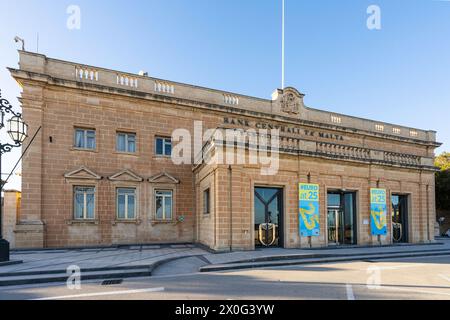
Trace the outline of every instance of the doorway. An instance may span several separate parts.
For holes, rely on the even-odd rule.
[[[282,247],[283,245],[283,196],[283,189],[279,188],[259,187],[255,187],[254,194],[254,220],[255,242],[255,246],[260,247]]]
[[[356,217],[356,192],[332,191],[327,193],[327,219],[328,241],[328,245],[355,245],[357,242]]]
[[[392,206],[392,239],[394,243],[406,243],[409,241],[408,238],[408,196],[404,195],[392,194],[391,198]]]

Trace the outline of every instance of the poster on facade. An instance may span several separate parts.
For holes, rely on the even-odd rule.
[[[319,211],[319,193],[320,189],[318,184],[311,184],[299,183],[299,232],[302,237],[316,236],[320,236]]]
[[[370,191],[371,221],[371,229],[372,235],[387,235],[387,222],[386,218],[387,214],[386,195],[386,189],[371,188]]]

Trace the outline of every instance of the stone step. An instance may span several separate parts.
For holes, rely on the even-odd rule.
[[[353,261],[375,260],[393,258],[401,258],[416,257],[433,256],[450,255],[450,250],[442,250],[440,251],[432,251],[412,252],[394,253],[372,254],[351,255],[333,256],[318,258],[304,258],[288,260],[267,260],[251,262],[236,262],[232,263],[216,264],[204,266],[199,269],[200,272],[214,272],[232,270],[246,269],[272,267],[298,265],[320,263],[340,262]]]
[[[20,276],[43,275],[60,274],[64,274],[68,271],[65,269],[31,269],[27,271],[20,271],[0,273],[0,279],[7,277]],[[101,271],[105,272],[112,271],[131,270],[148,268],[146,269],[153,269],[154,265],[146,265],[124,266],[105,267],[91,268],[81,268],[81,272],[97,272]]]
[[[319,258],[324,258],[345,256],[347,257],[358,256],[362,256],[390,254],[425,253],[442,252],[444,249],[430,249],[426,250],[406,250],[386,251],[359,253],[338,253],[340,252],[333,253],[316,253],[310,254],[306,253],[296,254],[279,254],[255,257],[247,259],[241,259],[237,261],[233,261],[221,263],[221,264],[242,263],[248,263],[269,261],[286,260],[293,260]]]
[[[0,278],[0,286],[9,286],[24,285],[37,284],[61,282],[66,282],[68,278],[67,272],[57,273],[52,274],[48,273],[44,274],[24,275],[13,275]],[[141,268],[117,270],[103,271],[82,271],[81,274],[80,280],[97,280],[119,279],[135,277],[144,277],[151,276],[152,269],[148,267],[141,267]]]

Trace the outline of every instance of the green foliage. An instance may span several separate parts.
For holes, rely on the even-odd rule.
[[[435,165],[441,170],[436,173],[436,205],[438,209],[446,210],[450,210],[450,152],[445,152],[435,158]]]
[[[450,152],[445,152],[435,158],[435,164],[441,171],[450,170]]]

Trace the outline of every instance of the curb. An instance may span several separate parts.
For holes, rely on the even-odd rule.
[[[151,272],[149,268],[144,267],[135,271],[127,271],[115,273],[93,274],[85,274],[81,273],[80,279],[81,281],[101,279],[103,280],[112,279],[118,279],[134,277],[139,277],[150,276]],[[30,278],[7,280],[0,280],[0,287],[14,286],[21,285],[29,285],[60,282],[62,283],[68,280],[68,274],[56,274],[58,275],[36,278]]]
[[[0,267],[5,266],[14,265],[23,263],[23,260],[10,260],[12,261],[8,261],[0,262]]]
[[[223,264],[219,264],[201,267],[198,271],[202,272],[212,272],[232,270],[253,269],[258,268],[283,266],[302,265],[320,263],[342,262],[351,261],[378,260],[393,258],[425,257],[428,256],[439,256],[450,255],[450,251],[440,251],[415,252],[391,254],[368,254],[339,256],[319,258],[315,258],[293,259],[289,260],[283,259],[258,262],[239,262]]]
[[[18,276],[34,276],[43,275],[60,274],[64,274],[68,271],[65,269],[56,269],[52,270],[46,270],[26,271],[12,272],[0,273],[0,287],[1,285],[1,280],[2,278]],[[96,272],[121,271],[141,269],[146,268],[151,268],[152,264],[150,265],[133,266],[115,267],[88,268],[81,269],[81,273]]]
[[[197,244],[190,242],[169,242],[167,243],[145,243],[127,244],[123,244],[99,246],[85,246],[63,247],[41,248],[21,248],[19,249],[17,248],[9,250],[14,253],[21,253],[19,254],[30,252],[52,252],[52,253],[60,251],[63,252],[69,251],[88,250],[109,250],[124,249],[128,249],[131,247],[159,246],[164,247],[171,246],[184,245],[188,246]]]
[[[302,254],[282,255],[262,256],[249,259],[237,260],[236,261],[219,263],[225,265],[243,263],[254,263],[272,261],[291,260],[321,258],[332,258],[343,257],[366,256],[388,255],[403,254],[409,254],[434,253],[445,252],[450,251],[450,249],[438,250],[426,250],[402,251],[381,252],[361,253],[337,254],[330,254],[332,253],[324,254],[319,253],[309,254]]]

